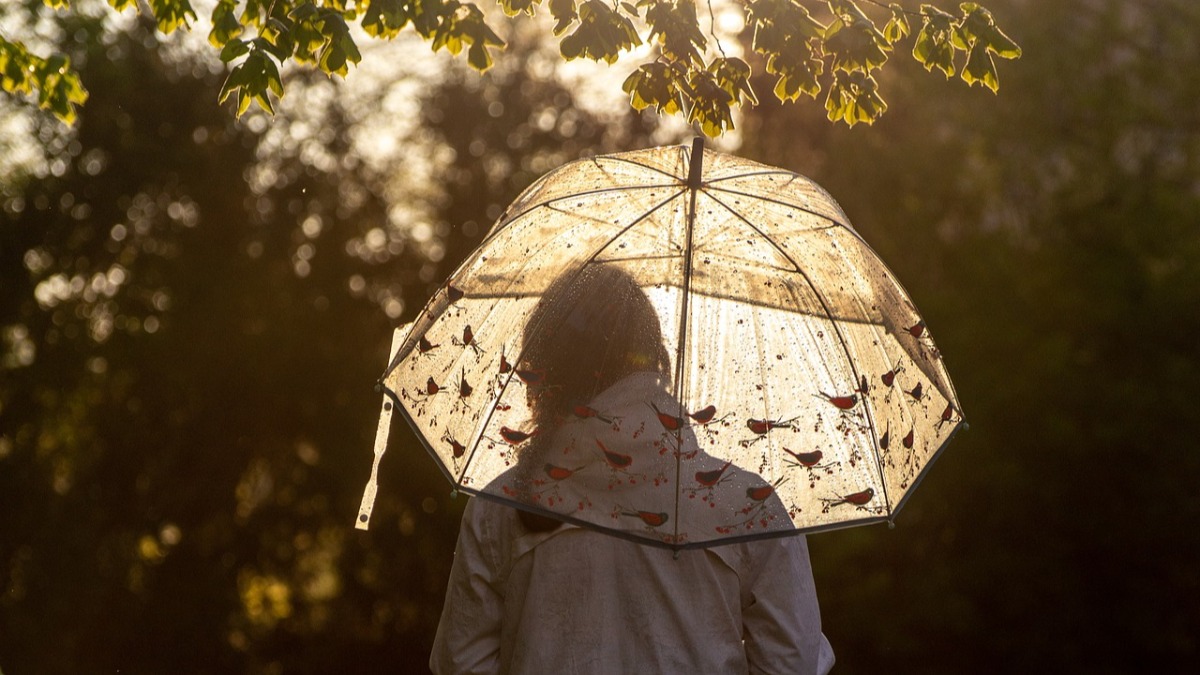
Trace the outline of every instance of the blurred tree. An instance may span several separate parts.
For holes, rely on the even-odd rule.
[[[1189,672],[1200,664],[1200,646],[1191,627],[1200,623],[1200,540],[1188,534],[1200,513],[1193,477],[1200,474],[1200,414],[1191,385],[1200,375],[1200,198],[1195,181],[1200,167],[1200,122],[1190,101],[1200,89],[1200,72],[1182,65],[1200,62],[1194,35],[1200,27],[1200,12],[1189,2],[1131,3],[1115,0],[1081,0],[1050,4],[1007,0],[993,5],[1024,38],[1028,63],[1007,83],[1012,95],[993,100],[899,73],[890,96],[899,111],[863,134],[832,128],[804,111],[757,108],[744,121],[745,154],[803,171],[841,199],[852,221],[905,282],[929,322],[955,380],[971,429],[955,439],[891,530],[866,528],[811,538],[826,625],[843,672]]]
[[[75,133],[65,134],[42,118],[36,133],[47,149],[49,170],[4,197],[2,325],[10,341],[0,388],[0,423],[5,441],[0,537],[6,587],[1,635],[6,668],[21,672],[77,672],[81,669],[206,672],[236,670],[273,625],[323,625],[333,620],[340,583],[335,565],[346,542],[333,526],[338,464],[330,460],[364,434],[345,418],[358,405],[372,407],[373,394],[353,390],[341,371],[371,378],[371,359],[343,359],[345,352],[378,353],[378,335],[387,325],[373,305],[345,290],[352,273],[369,273],[365,262],[343,254],[340,241],[382,220],[383,207],[357,175],[336,162],[324,170],[294,162],[286,171],[265,176],[255,156],[262,137],[230,122],[207,102],[221,83],[214,69],[144,45],[151,32],[107,33],[97,22],[74,19],[68,27],[93,95]],[[423,586],[395,586],[393,605],[421,601]],[[344,152],[345,139],[337,135],[305,140],[336,156]],[[403,550],[391,563],[420,570],[420,551]],[[370,606],[347,620],[371,625]]]
[[[152,27],[140,22],[116,33],[97,20],[68,15],[61,31],[92,95],[71,130],[45,116],[28,118],[39,159],[6,166],[0,197],[0,510],[0,667],[6,672],[376,672],[382,666],[417,672],[424,667],[440,608],[461,505],[411,436],[396,435],[372,532],[363,535],[350,528],[369,467],[370,437],[379,400],[369,386],[384,366],[390,325],[415,311],[444,274],[483,235],[495,209],[562,155],[644,140],[639,118],[607,128],[575,105],[562,85],[531,78],[532,53],[482,80],[453,74],[423,97],[424,122],[401,147],[428,146],[444,185],[406,187],[410,203],[384,203],[397,171],[367,165],[356,155],[333,82],[301,73],[289,81],[289,102],[304,113],[235,121],[210,104],[220,86],[219,68],[176,45],[157,44]],[[427,212],[426,220],[396,223],[400,214]],[[533,42],[514,40],[514,50],[534,50]]]
[[[1018,58],[1021,49],[997,26],[989,10],[974,2],[961,2],[955,15],[927,3],[915,10],[871,0],[861,3],[878,16],[874,20],[853,0],[741,0],[721,6],[754,35],[749,49],[764,56],[766,72],[776,77],[773,92],[781,102],[827,92],[824,105],[829,120],[870,124],[888,108],[877,90],[876,76],[893,50],[910,39],[912,57],[926,68],[997,90],[998,77],[993,57]],[[493,65],[491,50],[505,45],[492,26],[501,19],[472,2],[443,0],[218,0],[211,10],[209,40],[225,62],[236,62],[221,90],[220,99],[234,98],[239,116],[254,103],[272,112],[272,95],[284,95],[280,66],[293,62],[311,65],[330,75],[344,76],[362,57],[350,28],[358,25],[368,36],[391,40],[409,26],[435,49],[467,54],[469,66],[483,72]],[[719,22],[710,1],[705,22],[698,15],[696,2],[680,0],[643,0],[610,4],[596,0],[548,0],[547,6],[563,60],[582,58],[612,63],[646,42],[652,46],[651,56],[631,73],[622,86],[636,109],[651,107],[668,114],[682,113],[711,137],[733,128],[732,110],[758,101],[748,82],[752,70],[745,59],[727,54],[718,36]],[[0,71],[6,92],[38,92],[40,104],[68,122],[87,95],[63,55],[41,59],[19,42],[0,37]],[[156,0],[140,9],[153,17],[164,34],[192,25],[198,17],[189,0]],[[499,0],[498,4],[508,18],[534,14],[541,0]],[[68,9],[72,0],[42,0],[47,8]],[[137,4],[135,0],[108,0],[118,11]]]

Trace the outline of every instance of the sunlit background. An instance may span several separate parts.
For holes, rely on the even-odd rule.
[[[363,38],[364,60],[344,83],[296,69],[275,118],[254,112],[239,120],[215,102],[225,69],[205,45],[203,21],[190,36],[163,38],[129,15],[118,20],[101,6],[33,26],[7,3],[0,14],[4,34],[69,52],[92,96],[70,129],[12,98],[0,100],[0,662],[3,673],[353,673],[424,672],[463,508],[407,427],[395,426],[370,532],[352,529],[362,487],[369,475],[378,393],[392,327],[409,319],[523,187],[556,165],[591,154],[687,141],[685,125],[631,112],[619,93],[624,70],[562,63],[536,22],[517,23],[498,66],[483,78],[411,37],[384,44]],[[810,542],[827,635],[839,657],[836,672],[1193,672],[1200,664],[1200,403],[1200,53],[1200,8],[1187,0],[992,0],[986,3],[1025,51],[1020,61],[1002,63],[1000,96],[934,75],[898,54],[881,92],[892,108],[874,127],[831,126],[819,102],[780,106],[771,99],[771,80],[753,82],[763,105],[746,112],[720,148],[808,175],[826,187],[907,287],[939,342],[971,427],[956,438],[890,529],[881,526],[813,535]],[[722,19],[726,50],[738,50],[737,21]]]

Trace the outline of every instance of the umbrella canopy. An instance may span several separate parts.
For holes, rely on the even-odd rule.
[[[390,401],[409,421],[449,479],[462,490],[556,518],[674,549],[890,520],[962,421],[961,408],[931,334],[904,290],[822,187],[792,172],[707,150],[698,141],[691,147],[669,147],[597,157],[567,164],[541,178],[517,199],[401,337],[382,382]],[[372,477],[358,526],[366,527],[375,490]]]

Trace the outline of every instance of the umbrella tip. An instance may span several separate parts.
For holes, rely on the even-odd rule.
[[[703,157],[704,139],[703,135],[698,135],[693,139],[691,151],[688,181],[687,184],[690,189],[698,189],[701,184],[702,162]]]

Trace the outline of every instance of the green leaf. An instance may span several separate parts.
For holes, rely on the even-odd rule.
[[[373,37],[393,38],[407,25],[411,17],[407,5],[400,0],[373,0],[368,6],[361,23],[365,31]]]
[[[883,31],[885,38],[888,42],[893,44],[901,40],[910,34],[911,30],[906,11],[898,4],[893,3],[888,6],[892,14]]]
[[[855,11],[847,11],[830,24],[827,29],[824,48],[833,58],[833,69],[846,71],[865,70],[873,70],[883,65],[888,57],[887,52],[892,48],[885,37],[867,17],[851,5]]]
[[[653,105],[659,113],[674,114],[681,112],[685,106],[685,96],[686,76],[680,66],[659,62],[642,65],[627,77],[622,86],[623,90],[631,96],[631,105],[639,111]]]
[[[716,84],[729,95],[735,105],[742,105],[744,100],[753,105],[757,105],[758,100],[750,84],[749,79],[752,71],[749,65],[743,60],[739,58],[726,58],[722,57],[713,60],[708,69],[715,79]]]
[[[977,82],[989,88],[995,93],[998,89],[998,77],[995,64],[984,41],[976,41],[969,53],[968,59],[961,73],[962,79],[972,86]]]
[[[252,26],[259,28],[264,24],[267,18],[267,13],[272,10],[274,4],[274,0],[245,0],[245,6],[238,21],[244,26]],[[306,0],[310,5],[312,0]]]
[[[707,42],[699,27],[694,2],[690,0],[642,0],[639,5],[648,7],[645,16],[645,22],[650,26],[649,41],[658,43],[663,56],[672,61],[700,64],[704,63],[702,55]]]
[[[235,15],[236,4],[235,0],[223,0],[214,7],[211,16],[213,27],[209,34],[208,39],[211,45],[217,48],[223,48],[228,42],[241,34],[243,30]]]
[[[170,34],[180,27],[190,27],[192,21],[195,21],[197,17],[188,0],[148,0],[151,11],[156,20],[158,30],[166,34]]]
[[[766,72],[779,76],[774,88],[774,93],[779,100],[783,102],[795,100],[803,93],[815,98],[822,88],[818,77],[824,72],[824,63],[817,55],[810,41],[789,40],[784,44],[782,49],[768,58]]]
[[[978,42],[982,42],[990,51],[1003,58],[1010,59],[1019,58],[1021,54],[1020,47],[996,26],[993,16],[987,9],[980,6],[975,3],[966,2],[959,5],[964,14],[961,24],[961,32],[965,36],[968,48],[972,47]]]
[[[754,26],[752,49],[768,55],[780,52],[787,41],[823,40],[826,30],[826,26],[813,19],[806,8],[789,0],[756,0],[747,5],[748,22]]]
[[[954,17],[939,9],[930,5],[921,5],[922,27],[916,38],[912,52],[915,59],[925,67],[928,72],[937,67],[948,79],[955,74],[953,35],[955,31]]]
[[[487,24],[481,10],[473,4],[461,5],[452,0],[455,4],[444,5],[445,14],[440,15],[440,21],[429,28],[431,37],[431,47],[436,51],[444,48],[456,55],[468,47],[468,64],[480,71],[489,68],[493,62],[488,48],[504,46],[504,42]],[[423,15],[414,18],[414,24],[421,30],[422,22],[429,19]]]
[[[0,36],[0,71],[2,78],[0,82],[4,90],[16,93],[30,93],[32,89],[32,84],[27,74],[32,70],[30,63],[34,57],[29,53],[23,44],[10,42]]]
[[[291,36],[294,28],[285,24],[277,18],[271,18],[260,31],[260,37],[254,40],[255,44],[260,48],[265,50],[281,62],[291,58],[294,52],[295,44]]]
[[[15,93],[34,94],[41,109],[49,111],[65,124],[72,124],[76,119],[76,107],[86,102],[88,95],[78,75],[71,67],[69,58],[64,55],[55,55],[45,59],[32,54],[20,42],[11,42],[0,36],[0,83],[3,89]]]
[[[1000,30],[999,28],[994,27],[990,33],[983,36],[987,43],[989,50],[1002,58],[1009,59],[1017,59],[1022,55],[1022,51],[1018,44]]]
[[[735,97],[724,88],[711,70],[692,71],[688,82],[692,101],[692,105],[688,116],[688,122],[699,124],[704,134],[710,137],[715,137],[734,127],[731,110],[731,103],[735,103]]]
[[[468,50],[467,60],[469,65],[476,70],[482,72],[490,68],[493,64],[493,60],[485,45],[481,43],[474,43]]]
[[[220,60],[227,63],[246,54],[251,50],[248,42],[237,39],[233,39],[226,42],[219,56]]]
[[[348,64],[356,64],[361,61],[361,54],[348,30],[330,37],[318,57],[318,64],[321,69],[328,74],[335,74],[344,77],[348,74]]]
[[[557,22],[553,28],[553,33],[557,36],[562,34],[578,17],[576,0],[549,0],[548,5],[551,14]]]
[[[274,107],[268,92],[281,97],[284,91],[278,67],[265,50],[256,46],[260,39],[256,39],[244,61],[233,68],[222,86],[217,103],[223,103],[236,93],[236,113],[239,117],[247,111],[252,103],[258,103],[261,108],[270,114],[274,114]]]
[[[779,76],[773,90],[776,97],[783,102],[795,100],[803,93],[815,97],[822,88],[818,78],[824,69],[824,64],[817,52],[817,45],[823,42],[829,28],[812,18],[807,9],[791,0],[756,0],[747,7],[749,20],[754,26],[753,49],[767,56],[766,72]]]
[[[589,0],[579,7],[579,24],[575,31],[563,38],[560,44],[560,52],[566,60],[584,57],[598,61],[602,60],[610,64],[616,61],[622,51],[627,51],[642,42],[629,18],[613,10],[601,0]]]
[[[828,93],[825,105],[828,119],[832,121],[843,121],[851,127],[860,122],[871,124],[887,110],[887,103],[877,94],[877,82],[870,74],[860,71],[836,75]]]
[[[506,15],[511,17],[519,14],[524,13],[530,16],[534,16],[534,8],[541,0],[498,0],[499,4]],[[490,66],[490,56],[489,61]]]

